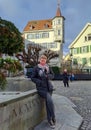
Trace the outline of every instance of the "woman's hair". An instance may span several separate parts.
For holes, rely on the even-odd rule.
[[[41,59],[42,58],[47,60],[47,57],[45,55],[41,55],[40,58]]]
[[[67,72],[67,69],[64,69],[64,72]]]

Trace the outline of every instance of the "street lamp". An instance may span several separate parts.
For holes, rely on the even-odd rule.
[[[70,56],[71,60],[71,71],[72,73],[72,69],[73,61],[73,56],[71,52]]]

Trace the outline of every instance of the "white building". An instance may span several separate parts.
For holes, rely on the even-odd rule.
[[[55,17],[51,19],[39,20],[29,21],[25,27],[23,31],[23,36],[25,40],[25,46],[26,48],[28,44],[33,43],[38,44],[47,48],[48,49],[55,51],[59,54],[59,57],[54,59],[53,58],[52,64],[56,65],[54,66],[59,66],[59,67],[61,66],[61,62],[63,55],[63,51],[64,35],[64,22],[65,18],[62,16],[60,8],[60,4],[58,3],[56,15]]]

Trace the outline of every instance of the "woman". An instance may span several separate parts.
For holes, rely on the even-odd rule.
[[[56,122],[55,117],[54,106],[52,98],[53,87],[50,81],[50,78],[51,80],[54,76],[53,72],[52,71],[49,67],[46,62],[47,62],[47,57],[44,55],[43,54],[40,58],[39,63],[38,65],[34,67],[32,74],[31,79],[36,85],[37,90],[39,95],[43,98],[45,99],[46,105],[47,116],[48,122],[51,128],[55,128],[55,124]]]
[[[63,79],[64,87],[67,87],[65,86],[69,87],[69,76],[66,69],[65,69],[63,73]]]

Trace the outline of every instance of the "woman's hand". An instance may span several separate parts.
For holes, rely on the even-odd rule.
[[[46,65],[45,67],[45,72],[48,73],[49,71],[49,69]]]

